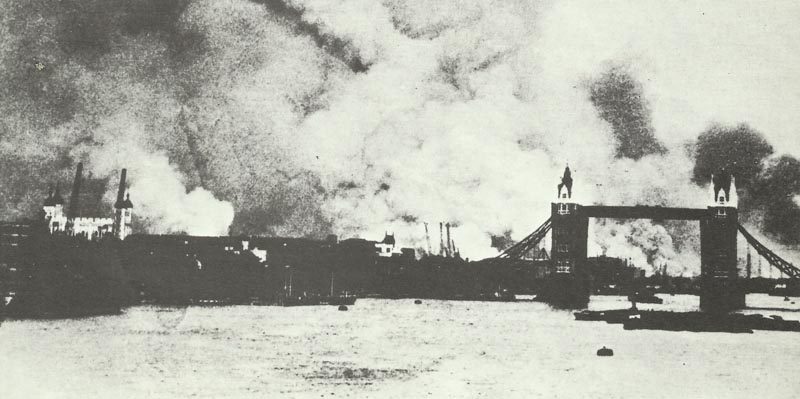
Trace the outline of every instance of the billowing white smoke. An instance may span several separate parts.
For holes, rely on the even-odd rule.
[[[644,269],[648,272],[655,272],[665,267],[669,275],[684,275],[688,276],[698,269],[700,259],[695,252],[677,252],[671,234],[664,226],[654,224],[647,220],[633,220],[625,223],[607,222],[594,223],[589,234],[595,239],[590,241],[589,256],[605,255],[629,260],[631,264]]]
[[[136,202],[136,213],[153,233],[184,233],[192,235],[209,236],[226,235],[234,216],[234,210],[231,203],[217,199],[212,193],[201,187],[196,188],[187,192],[179,172],[170,164],[165,154],[149,153],[135,150],[131,152],[133,162],[129,165],[130,189]]]
[[[340,193],[327,204],[339,233],[380,237],[386,229],[395,232],[404,244],[426,249],[422,221],[428,221],[434,253],[439,243],[438,221],[453,222],[453,238],[466,256],[480,258],[497,254],[490,246],[490,235],[510,230],[519,240],[549,217],[550,203],[555,198],[555,187],[567,161],[576,172],[576,191],[584,203],[697,205],[696,192],[689,181],[691,162],[682,150],[637,161],[615,159],[608,125],[599,119],[587,96],[586,82],[592,75],[561,76],[559,68],[541,68],[543,54],[537,53],[535,27],[525,22],[536,18],[533,9],[509,7],[482,8],[478,3],[464,6],[478,19],[452,20],[447,13],[427,15],[423,25],[448,27],[440,32],[427,32],[433,40],[413,40],[394,29],[388,9],[352,0],[344,9],[324,2],[304,1],[305,17],[340,37],[352,39],[372,67],[368,73],[346,83],[330,100],[328,108],[312,115],[301,124],[301,142],[309,163],[331,188],[344,181],[353,182],[355,187]],[[645,243],[653,233],[671,249],[661,256],[666,261],[676,259],[670,237],[664,229],[629,229],[628,233],[642,236],[626,241],[625,248]],[[414,25],[414,5],[399,6]],[[370,24],[349,23],[354,14],[370,19]],[[597,228],[597,241],[607,240],[607,231]],[[600,70],[602,63],[582,73]],[[640,267],[654,260],[644,257]],[[491,21],[506,21],[501,27]]]
[[[0,106],[7,113],[29,109],[24,100],[44,109],[63,86],[66,100],[52,122],[44,114],[38,124],[6,123],[21,132],[51,127],[43,140],[28,140],[26,135],[4,135],[0,149],[36,141],[41,148],[23,148],[37,153],[68,148],[76,159],[87,159],[95,173],[106,175],[128,166],[136,209],[157,232],[224,233],[230,220],[230,207],[199,188],[187,194],[186,188],[205,187],[236,207],[235,227],[246,233],[381,237],[384,231],[394,231],[402,244],[426,248],[422,221],[430,222],[432,249],[438,248],[438,221],[452,222],[455,244],[471,259],[494,255],[489,236],[510,231],[519,240],[548,217],[557,181],[567,161],[575,173],[577,191],[583,203],[706,206],[705,193],[690,183],[692,159],[682,147],[710,124],[748,122],[777,147],[796,154],[800,147],[789,126],[800,125],[800,113],[774,111],[798,108],[795,43],[799,43],[791,2],[763,9],[763,13],[739,12],[727,4],[641,4],[632,2],[589,7],[579,2],[374,0],[287,0],[295,14],[279,16],[280,1],[198,0],[174,9],[176,16],[136,34],[118,27],[140,23],[141,18],[99,1],[77,11],[60,2],[53,16],[17,7],[12,19],[38,21],[0,38],[0,52],[18,57],[0,67],[25,83],[2,87],[5,93],[23,93]],[[641,98],[648,103],[654,136],[669,151],[633,160],[615,158],[613,130],[589,100],[588,84],[619,64],[642,86]],[[694,251],[683,236],[696,236],[694,227],[632,228],[608,221],[595,225],[593,236],[611,252],[636,247],[645,260],[649,239],[673,245],[650,261],[698,265],[679,258]],[[106,49],[62,53],[61,33],[74,30],[109,44]],[[297,20],[352,46],[320,45]],[[353,72],[336,52],[354,53],[368,69]],[[43,69],[16,70],[33,57],[43,61]],[[62,15],[87,15],[83,28]],[[47,159],[57,162],[61,153],[54,151]]]
[[[735,123],[746,117],[774,127],[770,106],[756,109],[743,102],[720,102],[708,92],[758,92],[757,88],[742,86],[740,78],[686,79],[686,71],[675,67],[690,59],[698,61],[697,71],[717,71],[720,60],[736,59],[727,45],[710,51],[669,45],[670,53],[661,51],[667,43],[684,45],[699,37],[717,37],[718,32],[730,32],[730,10],[714,6],[703,11],[714,15],[712,25],[691,7],[660,14],[681,20],[692,14],[692,29],[669,30],[681,23],[652,26],[652,8],[633,6],[622,12],[611,8],[599,10],[580,4],[536,4],[512,2],[488,6],[477,0],[432,6],[426,1],[353,1],[294,0],[289,3],[304,10],[303,18],[328,33],[351,41],[371,70],[341,83],[328,97],[327,107],[299,123],[306,162],[333,191],[341,182],[353,183],[329,198],[325,205],[339,234],[359,233],[377,238],[386,230],[395,231],[404,243],[426,248],[422,221],[430,222],[433,252],[438,246],[438,221],[455,222],[454,238],[467,256],[482,257],[496,253],[489,246],[489,234],[500,234],[510,229],[518,240],[547,218],[557,179],[565,162],[570,162],[583,203],[706,207],[706,191],[691,184],[693,160],[683,146],[712,122]],[[622,64],[643,85],[643,100],[650,103],[654,133],[668,151],[634,160],[614,158],[614,136],[588,99],[587,86],[611,66]],[[634,258],[638,266],[666,267],[680,274],[697,270],[697,223],[655,225],[643,220],[627,227],[611,220],[594,225],[595,249],[605,246],[610,254]],[[776,55],[759,50],[748,56],[767,59]],[[756,26],[748,23],[743,29],[748,32]]]
[[[595,202],[600,204],[633,206],[640,205],[699,208],[705,208],[711,200],[706,188],[698,187],[690,182],[692,163],[685,153],[676,148],[664,155],[651,155],[636,161],[629,159],[621,159],[608,164],[606,168],[586,170],[588,176],[575,176],[599,182],[595,186],[596,193]],[[655,224],[648,220],[625,221],[607,220],[597,220],[590,234],[589,255],[603,254],[630,259],[634,265],[649,272],[659,270],[665,265],[671,275],[688,275],[699,270],[699,226],[696,221],[674,222],[666,226]]]
[[[562,146],[565,142],[594,141],[586,127],[574,129],[572,137],[553,138],[541,123],[544,104],[532,104],[522,99],[519,79],[512,63],[503,59],[504,54],[530,33],[520,17],[511,15],[512,9],[492,10],[513,23],[502,28],[483,22],[450,32],[435,40],[413,40],[394,29],[387,8],[366,5],[373,2],[348,2],[345,8],[319,2],[304,2],[305,16],[341,37],[351,39],[364,51],[362,55],[373,65],[368,73],[348,82],[331,98],[328,108],[311,115],[301,126],[301,147],[306,151],[308,164],[333,188],[340,182],[354,182],[355,187],[338,193],[327,205],[339,234],[346,235],[359,234],[369,237],[380,237],[385,230],[394,231],[404,244],[426,248],[422,221],[430,222],[432,246],[435,252],[439,242],[438,221],[450,222],[458,226],[452,229],[454,239],[467,257],[478,258],[497,254],[490,246],[490,234],[500,234],[509,229],[522,236],[547,218],[555,184],[566,158],[554,157],[547,145]],[[353,15],[362,15],[370,24],[343,23]],[[500,37],[510,42],[485,43],[481,35]],[[447,62],[466,70],[441,71]],[[577,117],[593,112],[587,103],[577,113]],[[410,224],[404,219],[405,215],[414,217]],[[487,66],[470,72],[484,62]]]
[[[112,122],[111,125],[121,129],[114,132],[115,140],[108,136],[108,141],[91,151],[89,168],[96,174],[108,176],[126,167],[128,171],[127,178],[131,200],[134,204],[134,215],[146,228],[148,232],[158,234],[181,233],[202,236],[226,235],[234,216],[234,209],[231,203],[217,199],[212,193],[201,187],[187,191],[183,176],[169,161],[165,153],[145,150],[142,144],[135,141],[134,137],[140,137],[135,124],[124,127]],[[102,130],[112,126],[102,126],[95,136],[99,138],[112,132]],[[113,201],[110,197],[117,190],[109,190],[107,194],[109,202]],[[115,175],[109,181],[118,182]]]

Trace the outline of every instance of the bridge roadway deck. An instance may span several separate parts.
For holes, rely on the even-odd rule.
[[[600,218],[635,219],[674,220],[699,220],[709,214],[709,210],[700,208],[675,208],[652,206],[581,206],[580,211],[584,216]]]

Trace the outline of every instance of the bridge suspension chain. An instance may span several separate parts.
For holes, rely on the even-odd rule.
[[[495,257],[495,259],[501,259],[505,258],[512,259],[520,259],[528,252],[537,246],[550,230],[552,226],[551,219],[549,218],[532,233],[527,236],[519,242],[503,251],[502,253]]]
[[[776,254],[769,249],[752,236],[740,223],[738,229],[746,239],[749,244],[755,249],[757,253],[767,260],[770,264],[793,279],[800,279],[800,269],[793,265]]]

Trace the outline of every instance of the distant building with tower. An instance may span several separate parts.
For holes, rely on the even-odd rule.
[[[56,186],[55,193],[51,190],[43,205],[44,216],[48,223],[48,229],[50,233],[53,233],[62,231],[66,228],[67,218],[63,208],[64,204],[64,201],[60,193],[60,187]]]
[[[83,181],[83,163],[78,163],[71,193],[68,211],[64,212],[65,203],[60,191],[60,186],[56,185],[55,191],[51,190],[43,205],[44,217],[50,234],[65,234],[71,236],[83,237],[89,240],[96,240],[110,235],[120,240],[124,239],[130,234],[132,213],[133,206],[126,188],[126,169],[122,169],[113,218],[98,216],[82,216],[80,200],[81,188]]]
[[[382,241],[374,243],[378,254],[378,255],[382,257],[389,257],[402,255],[400,251],[396,249],[396,242],[394,234],[389,235],[387,231]]]

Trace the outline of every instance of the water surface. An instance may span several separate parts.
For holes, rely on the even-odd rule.
[[[143,306],[128,309],[123,315],[59,321],[7,321],[0,325],[0,397],[109,398],[239,398],[334,398],[338,397],[383,398],[749,398],[796,398],[800,392],[797,362],[800,357],[800,333],[759,331],[749,334],[630,331],[601,322],[576,322],[570,312],[553,310],[538,302],[491,303],[424,300],[420,306],[411,300],[361,299],[345,313],[333,307],[210,307],[166,308]],[[749,295],[748,306],[789,308],[793,311],[758,311],[800,320],[800,305],[764,295]],[[664,296],[665,305],[639,304],[640,308],[697,310],[697,296]],[[591,309],[623,308],[628,305],[622,297],[592,297]],[[614,349],[615,357],[599,358],[594,353],[603,345]]]

